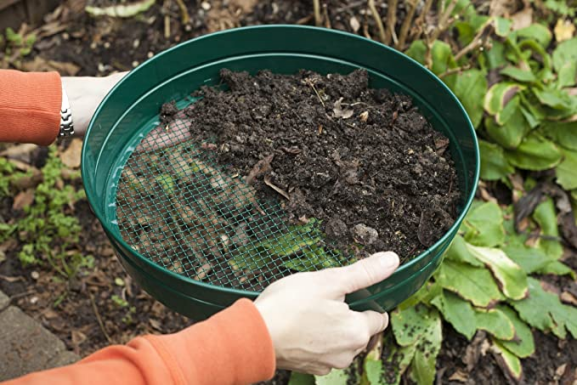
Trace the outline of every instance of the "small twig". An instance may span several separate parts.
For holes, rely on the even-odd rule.
[[[422,10],[420,14],[416,20],[414,24],[416,27],[416,31],[412,36],[412,40],[415,40],[420,37],[420,35],[424,33],[425,29],[423,26],[425,22],[425,19],[430,10],[433,3],[433,0],[426,0],[426,1]]]
[[[431,35],[431,40],[432,42],[438,39],[439,35],[446,30],[449,25],[448,21],[450,17],[458,2],[458,0],[451,0],[451,2],[442,14],[438,22],[438,25]],[[442,4],[444,3],[442,0]]]
[[[109,344],[112,344],[113,342],[107,332],[105,328],[102,320],[93,297],[91,293],[89,293],[89,295],[93,309],[94,312],[101,329],[103,333]]]
[[[184,0],[176,0],[177,3],[181,12],[182,18],[182,23],[184,24],[188,24],[190,21],[190,16],[188,12],[187,8],[183,1]]]
[[[395,33],[396,14],[397,8],[397,0],[388,0],[388,11],[386,21],[386,27],[384,43],[388,45],[391,43],[392,37]]]
[[[317,26],[321,26],[322,24],[322,19],[320,9],[320,4],[319,0],[313,0],[314,15],[315,21],[315,25]]]
[[[331,29],[332,28],[330,18],[329,19],[327,4],[324,4],[323,7],[323,11],[325,22],[325,27],[329,29]]]
[[[437,76],[441,79],[445,77],[450,76],[457,73],[461,73],[463,71],[467,70],[471,68],[471,64],[467,64],[461,67],[455,68],[450,69],[439,75]]]
[[[399,40],[396,44],[396,49],[401,51],[404,47],[410,28],[412,22],[417,8],[418,0],[410,0],[410,7],[405,19],[403,23],[400,31]]]
[[[493,23],[490,21],[481,27],[479,31],[470,43],[455,55],[455,61],[457,61],[463,57],[470,52],[479,48],[483,46],[487,37],[489,33],[493,27]]]
[[[25,297],[32,294],[37,293],[33,290],[29,290],[29,291],[24,292],[13,295],[9,298],[10,302],[11,302],[16,299],[23,297]]]
[[[387,44],[386,41],[386,33],[380,16],[375,5],[375,0],[368,0],[368,6],[378,28],[379,33],[381,41],[385,44]]]
[[[306,79],[306,83],[312,88],[317,96],[323,107],[325,107],[325,105],[319,93],[314,85],[311,81],[312,80]]]

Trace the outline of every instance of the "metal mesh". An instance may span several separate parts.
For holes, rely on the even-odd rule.
[[[230,167],[217,165],[213,150],[218,143],[195,143],[188,137],[188,125],[185,120],[178,120],[162,130],[155,129],[130,156],[121,174],[117,192],[117,219],[121,234],[134,250],[155,263],[175,273],[223,287],[259,291],[272,282],[296,271],[310,271],[345,264],[345,257],[323,239],[319,221],[313,219],[302,225],[291,225],[287,223],[282,200],[260,199],[254,187],[245,183],[244,177]]]

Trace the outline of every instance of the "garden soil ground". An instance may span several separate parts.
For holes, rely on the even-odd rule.
[[[183,328],[193,322],[172,312],[143,292],[124,272],[116,258],[104,234],[85,201],[77,203],[72,211],[80,220],[83,227],[83,234],[77,247],[80,252],[95,255],[95,268],[75,281],[65,282],[58,278],[52,269],[41,267],[23,269],[17,259],[16,250],[23,245],[11,244],[3,245],[6,259],[0,263],[0,289],[13,297],[13,303],[35,318],[65,341],[66,345],[83,356],[112,343],[123,343],[137,335],[145,333],[169,333]],[[175,3],[166,11],[170,21],[168,28],[161,14],[163,2],[159,2],[141,18],[126,20],[93,20],[84,15],[71,12],[71,7],[83,1],[69,1],[59,14],[53,14],[42,27],[42,37],[37,43],[33,55],[25,60],[21,68],[29,70],[58,69],[64,74],[101,75],[114,71],[127,70],[150,56],[183,40],[224,27],[275,22],[312,24],[310,1],[304,1],[257,1],[230,0],[227,7],[220,2],[212,2],[205,10],[197,4],[189,4],[190,26],[183,27],[180,21],[181,15]],[[452,330],[450,325],[444,325],[445,338],[438,362],[438,383],[478,383],[501,384],[508,381],[495,356],[485,348],[483,334],[470,342]],[[576,353],[576,340],[558,341],[554,336],[535,334],[537,349],[534,357],[523,361],[526,383],[535,384],[557,383],[570,384],[575,381]],[[366,16],[366,2],[330,0],[327,14],[331,27],[376,36],[371,19]],[[24,215],[12,210],[13,196],[0,201],[0,217],[5,219]],[[567,290],[576,295],[576,283],[567,277],[556,282],[558,290]],[[128,306],[120,306],[110,299],[114,295],[127,300]],[[281,373],[272,383],[285,385],[288,375]],[[575,249],[564,260],[571,262],[576,260]],[[380,13],[384,16],[385,7],[377,0]],[[397,13],[404,14],[403,1]]]

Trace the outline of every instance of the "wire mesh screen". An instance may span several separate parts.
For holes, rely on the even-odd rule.
[[[256,189],[246,181],[246,175],[241,175],[230,166],[216,164],[213,150],[219,143],[196,143],[190,140],[185,122],[178,120],[160,132],[156,129],[144,139],[127,161],[119,180],[117,194],[117,219],[121,235],[134,250],[155,263],[173,272],[197,280],[224,287],[260,291],[272,282],[297,271],[309,271],[346,264],[341,253],[324,240],[319,221],[312,219],[302,224],[289,224],[280,199],[259,199]]]

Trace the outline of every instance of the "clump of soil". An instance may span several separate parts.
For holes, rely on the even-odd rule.
[[[448,149],[449,140],[435,130],[419,112],[408,96],[391,94],[387,89],[369,89],[367,72],[359,69],[346,76],[335,74],[324,76],[306,70],[294,75],[279,75],[263,70],[254,77],[245,72],[237,73],[224,69],[221,73],[222,81],[230,88],[205,87],[195,94],[204,98],[184,110],[189,119],[193,142],[217,144],[214,150],[218,163],[229,166],[241,175],[259,174],[250,181],[256,188],[260,198],[274,196],[283,201],[291,223],[304,223],[313,218],[321,220],[327,237],[335,242],[341,250],[348,250],[353,245],[361,246],[365,254],[389,249],[406,258],[416,255],[437,241],[454,222],[459,195],[456,174]]]

